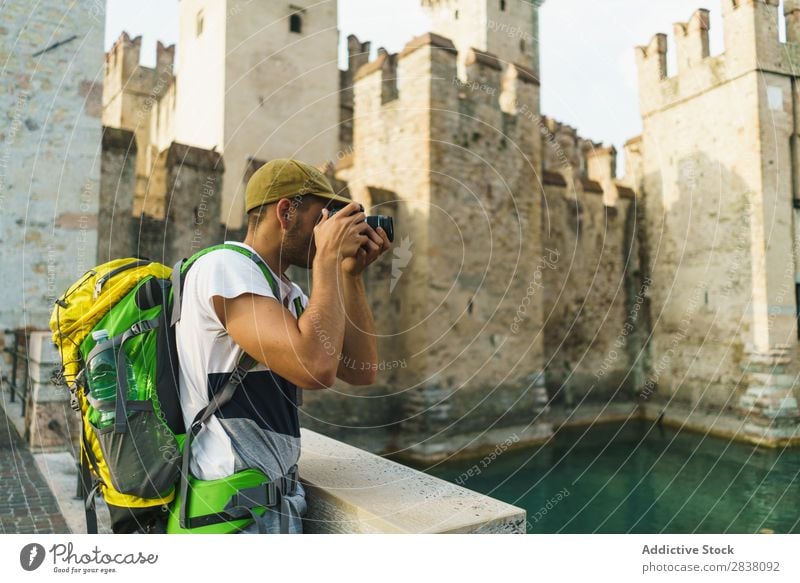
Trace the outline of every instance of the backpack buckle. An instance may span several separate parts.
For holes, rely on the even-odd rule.
[[[242,367],[237,367],[231,374],[229,381],[230,382],[237,386],[241,385],[244,379],[249,371]]]
[[[154,328],[153,324],[147,320],[143,320],[134,323],[129,329],[131,335],[138,335],[144,332],[146,332]]]
[[[278,489],[275,482],[271,481],[267,483],[266,493],[267,491],[267,507],[271,508],[275,506],[279,503],[279,496]]]
[[[242,489],[233,494],[224,508],[224,511],[228,511],[238,508],[245,508],[252,509],[257,507],[274,508],[280,504],[281,494],[280,488],[276,482],[268,482],[255,487]]]
[[[80,413],[81,409],[79,401],[77,394],[73,391],[71,394],[70,399],[70,406],[76,413]]]

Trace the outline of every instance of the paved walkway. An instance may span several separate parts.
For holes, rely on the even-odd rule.
[[[51,533],[64,534],[70,531],[53,494],[39,470],[24,440],[20,437],[12,423],[8,419],[0,405],[0,533],[7,534]]]

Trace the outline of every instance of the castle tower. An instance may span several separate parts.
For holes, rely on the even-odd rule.
[[[537,416],[547,399],[544,387],[542,295],[528,289],[541,249],[541,193],[537,174],[541,166],[541,135],[538,127],[539,83],[527,67],[508,63],[482,50],[470,49],[460,56],[451,40],[432,33],[412,39],[398,55],[380,51],[377,59],[359,68],[354,84],[354,165],[347,169],[350,192],[373,213],[395,215],[398,227],[394,255],[370,272],[368,286],[386,305],[374,310],[380,353],[403,364],[391,369],[385,391],[401,404],[391,413],[404,419],[394,434],[395,445],[427,460],[464,447],[466,437],[495,424],[497,431],[481,437],[488,440],[507,438],[510,427],[519,427],[519,439],[541,438],[545,431]],[[463,63],[469,86],[456,78],[457,62]],[[335,408],[319,408],[321,420]],[[420,439],[435,434],[436,440]]]
[[[337,5],[336,1],[319,3],[273,1],[253,2],[246,0],[182,0],[180,4],[179,73],[176,102],[176,141],[221,152],[226,163],[223,184],[222,223],[235,230],[244,224],[243,179],[250,157],[265,160],[280,157],[294,157],[316,164],[335,158],[339,147],[339,72],[337,64]]]
[[[163,211],[156,196],[147,197],[152,185],[151,177],[159,150],[160,141],[171,141],[172,127],[165,127],[164,120],[157,114],[162,96],[174,89],[173,61],[175,48],[158,42],[156,49],[156,66],[152,68],[141,66],[139,62],[141,49],[141,36],[131,39],[127,33],[123,32],[105,56],[103,87],[103,107],[102,120],[104,126],[123,129],[134,133],[136,144],[136,174],[133,213],[137,216],[144,212],[152,216],[159,216]],[[156,136],[160,133],[168,135],[160,140]]]
[[[538,80],[539,76],[539,38],[538,11],[544,0],[422,0],[422,5],[431,19],[432,31],[452,40],[461,58],[459,62],[459,77],[465,77],[463,60],[471,48],[492,54],[505,63],[513,63],[528,68]]]
[[[676,406],[722,409],[736,408],[746,416],[745,432],[753,441],[777,444],[797,437],[798,407],[792,387],[798,364],[796,281],[800,282],[796,238],[799,163],[796,144],[799,130],[796,61],[800,52],[799,2],[786,1],[788,43],[781,43],[778,36],[778,0],[723,0],[725,52],[717,56],[708,56],[708,11],[698,10],[686,23],[675,24],[678,65],[677,75],[667,78],[667,36],[657,34],[647,46],[637,48],[643,132],[637,173],[645,207],[654,327],[652,345],[654,364],[645,398],[656,392]]]

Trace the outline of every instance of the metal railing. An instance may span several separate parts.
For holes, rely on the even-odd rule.
[[[21,401],[21,415],[24,416],[25,412],[27,397],[31,384],[29,369],[29,360],[28,349],[31,332],[39,331],[39,329],[31,328],[4,329],[4,335],[13,335],[12,347],[7,346],[2,350],[11,356],[11,378],[6,380],[10,387],[10,401],[15,402],[18,393]],[[23,381],[19,383],[20,372],[22,373]]]

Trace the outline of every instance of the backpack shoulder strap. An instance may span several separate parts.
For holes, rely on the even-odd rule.
[[[191,528],[188,514],[189,478],[192,442],[199,433],[203,426],[214,413],[230,401],[236,391],[248,373],[257,363],[256,359],[243,352],[234,371],[219,394],[213,396],[208,405],[197,413],[187,433],[184,444],[180,482],[180,491],[181,499],[179,513],[179,520],[181,528],[187,529]]]
[[[200,257],[217,250],[224,249],[237,252],[249,258],[257,265],[264,275],[273,293],[280,303],[282,300],[279,288],[275,278],[269,268],[257,254],[242,246],[230,244],[220,244],[202,250],[187,259],[181,259],[174,265],[171,277],[172,287],[172,296],[173,300],[170,321],[172,327],[179,321],[181,316],[183,289],[186,275],[188,271]]]
[[[180,482],[180,496],[179,521],[181,528],[188,529],[192,528],[188,510],[189,506],[190,487],[189,478],[192,443],[206,422],[222,407],[230,401],[250,370],[257,365],[257,361],[247,353],[243,352],[236,367],[223,388],[218,394],[213,396],[208,405],[198,412],[188,430],[184,444]],[[280,292],[275,278],[268,267],[259,256],[247,249],[238,245],[222,244],[204,250],[186,260],[182,260],[177,263],[172,275],[173,289],[172,325],[179,321],[182,289],[185,276],[192,264],[203,255],[218,249],[229,249],[240,253],[248,257],[258,265],[268,282],[276,298],[282,303]],[[302,301],[298,296],[295,300],[295,309],[298,317],[303,313]],[[259,531],[263,531],[263,526],[259,522]]]

